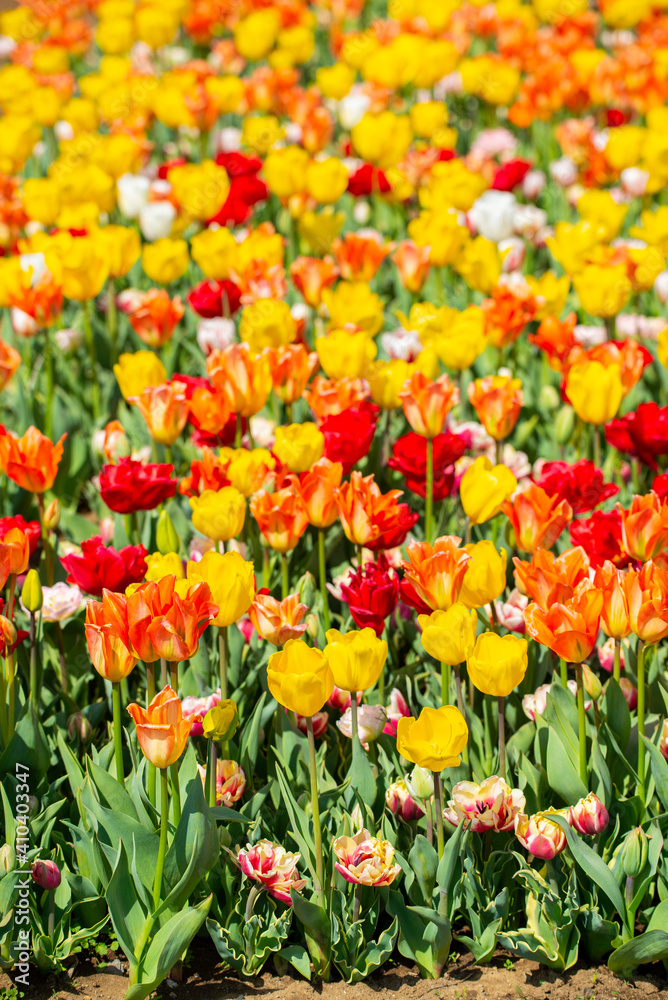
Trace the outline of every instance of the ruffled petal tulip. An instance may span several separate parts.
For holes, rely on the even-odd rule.
[[[401,865],[393,864],[394,856],[394,849],[388,841],[373,837],[365,828],[352,837],[343,836],[334,841],[332,847],[336,858],[335,869],[350,883],[377,887],[390,885],[401,871]]]
[[[462,821],[468,821],[471,832],[484,833],[488,831],[501,832],[513,829],[515,817],[524,810],[526,803],[525,797],[520,789],[511,789],[503,779],[496,775],[492,775],[480,784],[472,781],[460,781],[453,787],[452,796],[444,812],[444,818],[455,827]]]

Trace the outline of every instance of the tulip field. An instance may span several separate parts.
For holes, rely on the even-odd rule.
[[[203,955],[222,983],[275,974],[311,992],[388,977],[395,968],[447,985],[453,961],[498,968],[529,960],[546,975],[601,968],[617,984],[648,974],[668,988],[668,2],[657,0],[22,0],[0,13],[0,968],[0,1000],[14,1000],[74,972],[86,955],[115,955],[126,1000],[185,985]]]

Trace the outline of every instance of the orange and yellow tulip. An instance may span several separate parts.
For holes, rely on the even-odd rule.
[[[532,553],[539,547],[551,548],[572,518],[572,508],[566,500],[558,501],[557,497],[550,497],[540,486],[532,485],[512,499],[503,502],[502,510],[510,520],[515,536],[517,548],[522,551]]]
[[[178,760],[186,747],[193,721],[198,721],[191,716],[184,720],[180,700],[172,687],[168,685],[157,694],[146,709],[135,703],[128,705],[127,709],[135,723],[137,737],[141,750],[149,762],[159,769],[166,769]]]
[[[579,584],[571,598],[564,604],[556,603],[545,610],[535,603],[528,606],[524,613],[527,631],[532,638],[551,649],[556,655],[567,662],[580,663],[591,655],[597,639],[603,605],[603,595],[590,581],[584,580]]]
[[[53,485],[63,453],[63,444],[66,434],[55,444],[32,425],[20,439],[11,435],[0,424],[0,467],[5,474],[22,489],[32,493],[41,494],[50,489]]]

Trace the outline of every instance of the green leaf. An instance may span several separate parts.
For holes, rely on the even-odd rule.
[[[262,714],[266,698],[268,692],[262,692],[249,722],[245,725],[241,736],[240,751],[241,765],[246,775],[253,775],[260,745],[259,737],[262,723]]]
[[[116,778],[89,759],[87,763],[87,769],[91,780],[97,792],[99,801],[105,806],[115,812],[121,813],[133,819],[138,820],[137,812],[131,798]]]
[[[649,740],[645,736],[641,736],[645,745],[651,761],[651,769],[658,797],[664,809],[668,812],[668,763],[658,748]]]
[[[359,739],[353,741],[352,762],[350,772],[350,785],[361,797],[368,806],[373,806],[377,795],[376,781],[367,754],[364,750]]]
[[[286,961],[290,963],[302,976],[308,980],[311,978],[311,970],[309,954],[303,946],[299,945],[289,945],[281,949],[277,954]]]
[[[63,739],[62,732],[58,731],[57,738],[57,742],[66,771],[72,795],[76,799],[77,792],[83,784],[84,778],[84,773],[78,761]]]
[[[209,809],[210,813],[216,821],[228,823],[237,823],[245,825],[249,825],[254,821],[235,810],[224,806],[217,806]]]
[[[408,857],[409,862],[415,874],[422,896],[422,901],[429,906],[432,900],[433,892],[435,885],[438,866],[438,856],[435,849],[423,835],[418,834]]]
[[[601,708],[605,714],[607,723],[610,730],[614,735],[621,749],[625,748],[629,739],[631,728],[631,715],[625,697],[617,680],[613,677],[607,682]]]
[[[610,956],[608,960],[608,966],[612,972],[624,978],[630,978],[637,967],[642,964],[668,959],[668,933],[657,929],[647,931],[616,949]]]
[[[276,768],[276,776],[280,788],[282,800],[290,818],[291,825],[289,833],[298,844],[300,852],[314,879],[316,878],[315,855],[315,848],[310,828],[310,821],[304,810],[298,804],[293,795],[280,763]],[[277,758],[280,760],[277,750],[275,751]]]
[[[151,941],[141,958],[135,975],[130,976],[130,986],[123,1000],[143,1000],[161,984],[176,963],[180,960],[207,917],[214,896],[210,895],[196,907],[186,907],[164,924]]]
[[[137,966],[136,947],[149,914],[139,897],[129,867],[125,846],[121,843],[118,850],[118,855],[112,876],[107,887],[106,900],[116,936],[130,964],[131,970]]]
[[[645,931],[650,931],[658,929],[660,930],[665,927],[668,927],[668,899],[666,899],[657,905],[653,912],[650,920]]]
[[[612,800],[612,783],[609,770],[605,759],[601,750],[599,741],[595,733],[592,738],[592,775],[598,779],[595,789],[593,789],[602,801],[608,810]]]
[[[600,856],[581,839],[572,829],[565,818],[554,814],[549,817],[564,830],[571,855],[578,866],[587,878],[593,880],[606,896],[624,921],[626,909],[620,889],[612,873]]]
[[[189,783],[180,821],[166,855],[163,878],[163,893],[169,896],[171,909],[175,910],[185,905],[190,895],[207,872],[211,870],[219,858],[220,848],[216,823],[205,801],[201,779],[197,776]]]
[[[548,784],[562,799],[566,803],[570,805],[587,795],[587,791],[580,777],[578,768],[573,764],[571,756],[565,749],[560,737],[555,729],[550,729],[548,739],[546,759]]]
[[[50,762],[50,754],[44,730],[35,713],[30,698],[24,706],[12,736],[0,759],[0,774],[14,773],[17,763],[29,763],[33,777],[47,772]]]
[[[317,975],[325,977],[328,973],[331,960],[331,924],[328,912],[316,903],[307,900],[298,892],[291,890],[291,897],[294,915],[304,928],[307,944],[314,966]]]

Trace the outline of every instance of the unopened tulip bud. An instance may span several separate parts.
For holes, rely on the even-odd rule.
[[[61,873],[56,863],[50,860],[39,860],[33,863],[31,875],[34,881],[44,889],[49,890],[54,890],[60,885],[61,879]]]
[[[642,827],[637,827],[628,833],[622,849],[621,862],[622,869],[626,877],[633,879],[637,878],[645,866],[648,855],[648,839]]]
[[[385,797],[388,807],[397,817],[405,822],[410,822],[418,819],[424,815],[424,811],[414,798],[411,795],[404,780],[400,780],[393,783],[388,787]]]
[[[76,712],[69,717],[67,725],[67,729],[68,737],[72,742],[77,736],[82,745],[86,745],[91,741],[93,734],[91,723],[85,715],[81,712]]]
[[[370,742],[376,740],[382,732],[387,722],[387,715],[385,709],[378,705],[360,705],[358,709],[358,735],[361,743],[366,746]],[[348,707],[336,724],[340,731],[348,738],[352,738],[352,710]]]
[[[0,615],[0,637],[6,647],[11,647],[17,642],[17,632],[15,626],[9,619],[4,616]]]
[[[313,604],[317,590],[314,576],[310,572],[306,572],[298,584],[299,602],[310,608]]]
[[[423,801],[429,800],[434,793],[434,779],[432,771],[417,765],[416,764],[410,776],[406,781],[406,785],[410,794]]]
[[[560,397],[556,388],[551,385],[546,385],[542,387],[539,396],[539,406],[545,409],[552,410],[557,410],[560,404]]]
[[[41,610],[43,603],[43,597],[41,584],[38,573],[36,569],[30,569],[26,575],[21,594],[21,600],[26,610],[31,613],[35,614]]]
[[[607,827],[609,820],[609,815],[604,805],[595,793],[592,792],[569,809],[569,822],[581,835],[594,836],[600,833]]]
[[[364,821],[359,803],[356,803],[350,815],[351,826],[353,830],[358,830],[364,827]]]
[[[582,664],[583,676],[583,681],[584,687],[587,693],[594,701],[598,701],[602,693],[602,687],[599,677],[584,663]]]
[[[629,710],[632,711],[636,709],[638,700],[638,694],[636,688],[629,679],[625,677],[621,677],[619,683],[621,689],[627,703]],[[665,755],[668,760],[668,754]]]
[[[203,734],[207,738],[222,742],[230,740],[234,735],[238,727],[239,719],[236,703],[231,699],[225,699],[211,708],[204,718],[203,723]]]
[[[0,850],[0,876],[6,875],[16,869],[16,853],[14,847],[9,844],[5,844]]]
[[[232,843],[231,835],[230,834],[228,828],[225,824],[219,824],[218,827],[219,841],[221,848],[230,848]]]
[[[310,614],[305,617],[307,635],[313,639],[317,639],[319,631],[319,622],[317,616],[314,614]]]
[[[58,499],[53,499],[45,509],[43,517],[43,527],[45,531],[49,531],[54,530],[58,527],[60,519],[60,505]]]
[[[575,427],[575,410],[569,405],[564,405],[560,410],[556,418],[555,424],[556,438],[557,444],[564,445],[570,441]]]
[[[171,519],[167,511],[163,509],[159,514],[156,532],[156,542],[158,551],[163,555],[170,553],[178,553],[180,550],[180,539]]]

